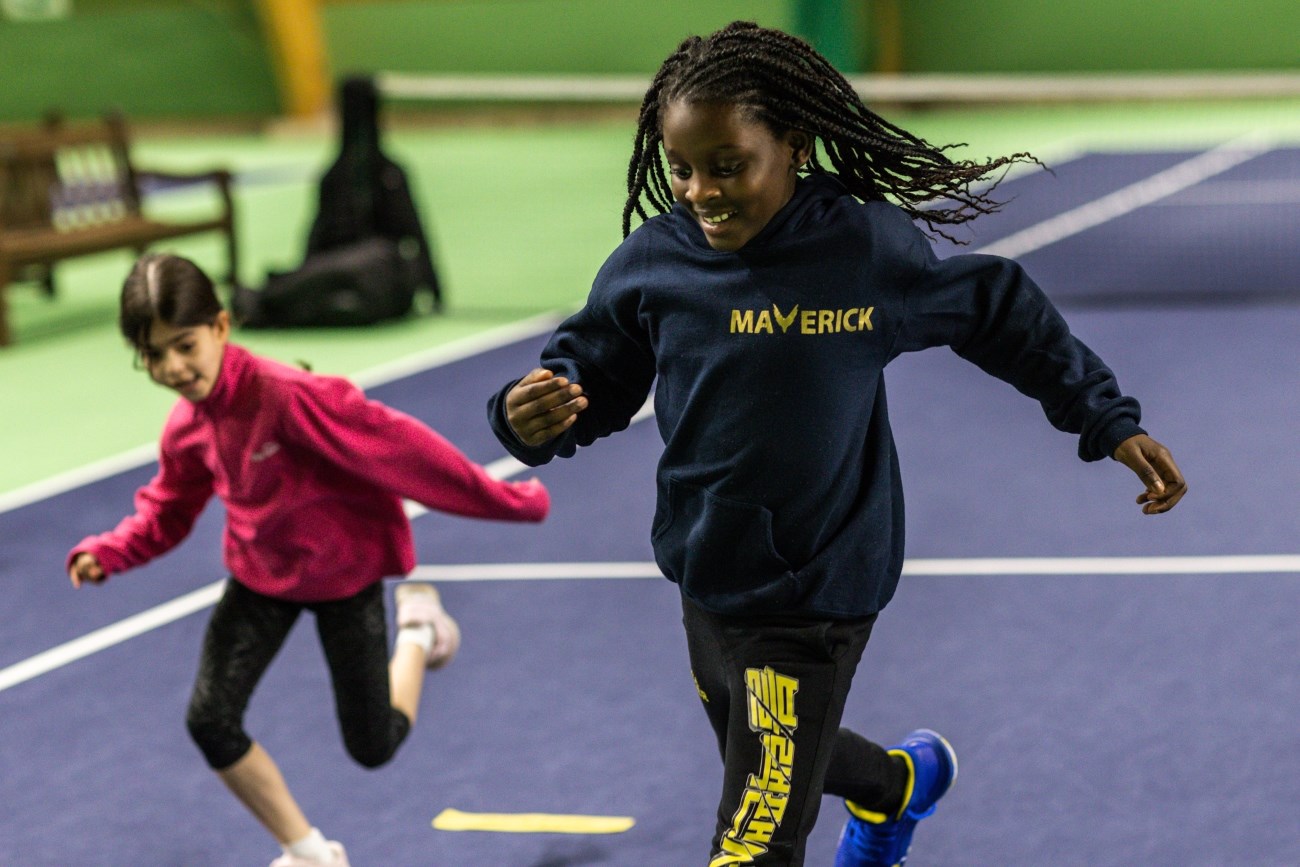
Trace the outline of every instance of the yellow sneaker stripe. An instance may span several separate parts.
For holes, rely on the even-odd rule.
[[[888,817],[886,814],[867,810],[851,801],[846,799],[845,804],[847,809],[854,817],[872,824],[879,824],[884,822]]]
[[[915,783],[915,770],[913,761],[908,753],[902,750],[890,750],[888,755],[901,757],[907,766],[908,776],[903,795],[902,804],[897,814],[892,817],[895,821],[901,818],[912,796]],[[880,824],[890,819],[891,817],[885,813],[870,811],[846,798],[845,805],[849,812],[857,818],[872,824]]]
[[[913,794],[915,783],[915,769],[913,761],[910,755],[905,750],[890,750],[889,754],[893,756],[897,756],[902,758],[907,766],[908,773],[908,777],[902,800],[902,805],[894,819],[901,819]]]

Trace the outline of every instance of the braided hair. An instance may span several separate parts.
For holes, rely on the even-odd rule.
[[[623,213],[623,235],[629,234],[632,214],[648,219],[647,204],[660,214],[670,210],[674,199],[660,156],[662,111],[674,101],[738,104],[777,135],[795,128],[820,141],[830,168],[823,166],[815,147],[804,171],[835,174],[852,194],[865,201],[891,199],[913,218],[924,220],[933,232],[955,241],[939,227],[964,223],[981,214],[996,211],[1001,205],[970,185],[1016,162],[1039,162],[1031,154],[1019,153],[982,162],[951,159],[943,152],[959,145],[935,146],[876,115],[866,107],[850,83],[805,40],[749,22],[737,21],[705,38],[688,37],[660,67],[643,99],[627,179],[628,196]],[[944,207],[922,207],[940,199]]]

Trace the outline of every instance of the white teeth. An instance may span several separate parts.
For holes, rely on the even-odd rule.
[[[703,220],[711,224],[720,224],[728,219],[733,215],[730,213],[726,213],[711,217],[702,217]]]

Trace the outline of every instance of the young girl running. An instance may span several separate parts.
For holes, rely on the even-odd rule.
[[[256,356],[230,341],[230,322],[207,276],[189,260],[169,255],[142,256],[124,283],[119,326],[153,381],[181,395],[163,428],[159,473],[136,494],[136,512],[107,533],[85,539],[74,547],[66,560],[74,588],[142,564],[181,543],[213,492],[225,504],[224,560],[232,575],[209,623],[187,718],[188,729],[211,768],[285,849],[272,867],[347,866],[345,848],[309,824],[269,754],[245,732],[242,723],[250,697],[302,610],[312,611],[332,679],[337,714],[348,753],[363,766],[375,768],[390,760],[416,720],[425,670],[447,664],[459,647],[460,633],[432,585],[409,583],[397,587],[398,638],[390,661],[381,578],[408,573],[415,565],[413,541],[401,498],[456,515],[514,521],[542,521],[549,509],[548,491],[536,480],[514,483],[494,480],[446,440],[417,420],[371,400],[342,378],[318,376]]]
[[[1122,394],[1111,371],[1075,337],[1038,287],[1012,261],[978,254],[938,260],[914,219],[939,232],[997,207],[975,184],[1024,155],[979,162],[958,160],[868,111],[847,81],[807,44],[783,33],[739,21],[705,38],[689,38],[663,63],[644,98],[629,171],[623,243],[600,269],[585,307],[561,325],[541,355],[541,367],[502,388],[489,402],[489,418],[501,442],[522,461],[536,466],[627,426],[655,383],[656,419],[665,444],[657,475],[658,505],[651,534],[658,566],[680,587],[693,676],[725,764],[710,865],[801,865],[823,792],[846,798],[849,814],[837,854],[837,867],[894,866],[905,861],[916,822],[929,814],[957,775],[956,755],[942,736],[921,728],[888,750],[839,725],[852,678],[876,617],[894,594],[903,559],[903,505],[898,462],[887,416],[882,368],[903,352],[944,345],[1039,401],[1052,425],[1079,436],[1079,455],[1088,462],[1111,456],[1135,471],[1146,488],[1137,500],[1148,515],[1168,511],[1183,497],[1184,482],[1168,451],[1139,428],[1139,403]],[[628,234],[633,213],[646,222]]]

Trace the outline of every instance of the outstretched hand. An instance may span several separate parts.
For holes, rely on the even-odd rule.
[[[511,388],[505,399],[507,420],[520,441],[531,447],[539,446],[557,437],[575,422],[578,414],[589,405],[581,386],[542,368],[533,370]]]
[[[69,569],[69,575],[74,588],[80,588],[83,583],[89,583],[98,584],[103,582],[107,577],[101,565],[95,556],[86,552],[82,552],[77,555]]]
[[[1169,511],[1178,503],[1186,492],[1187,487],[1181,473],[1167,448],[1144,433],[1125,439],[1115,450],[1113,457],[1131,469],[1147,488],[1138,496],[1136,502],[1143,505],[1142,511],[1146,514],[1158,514]]]

